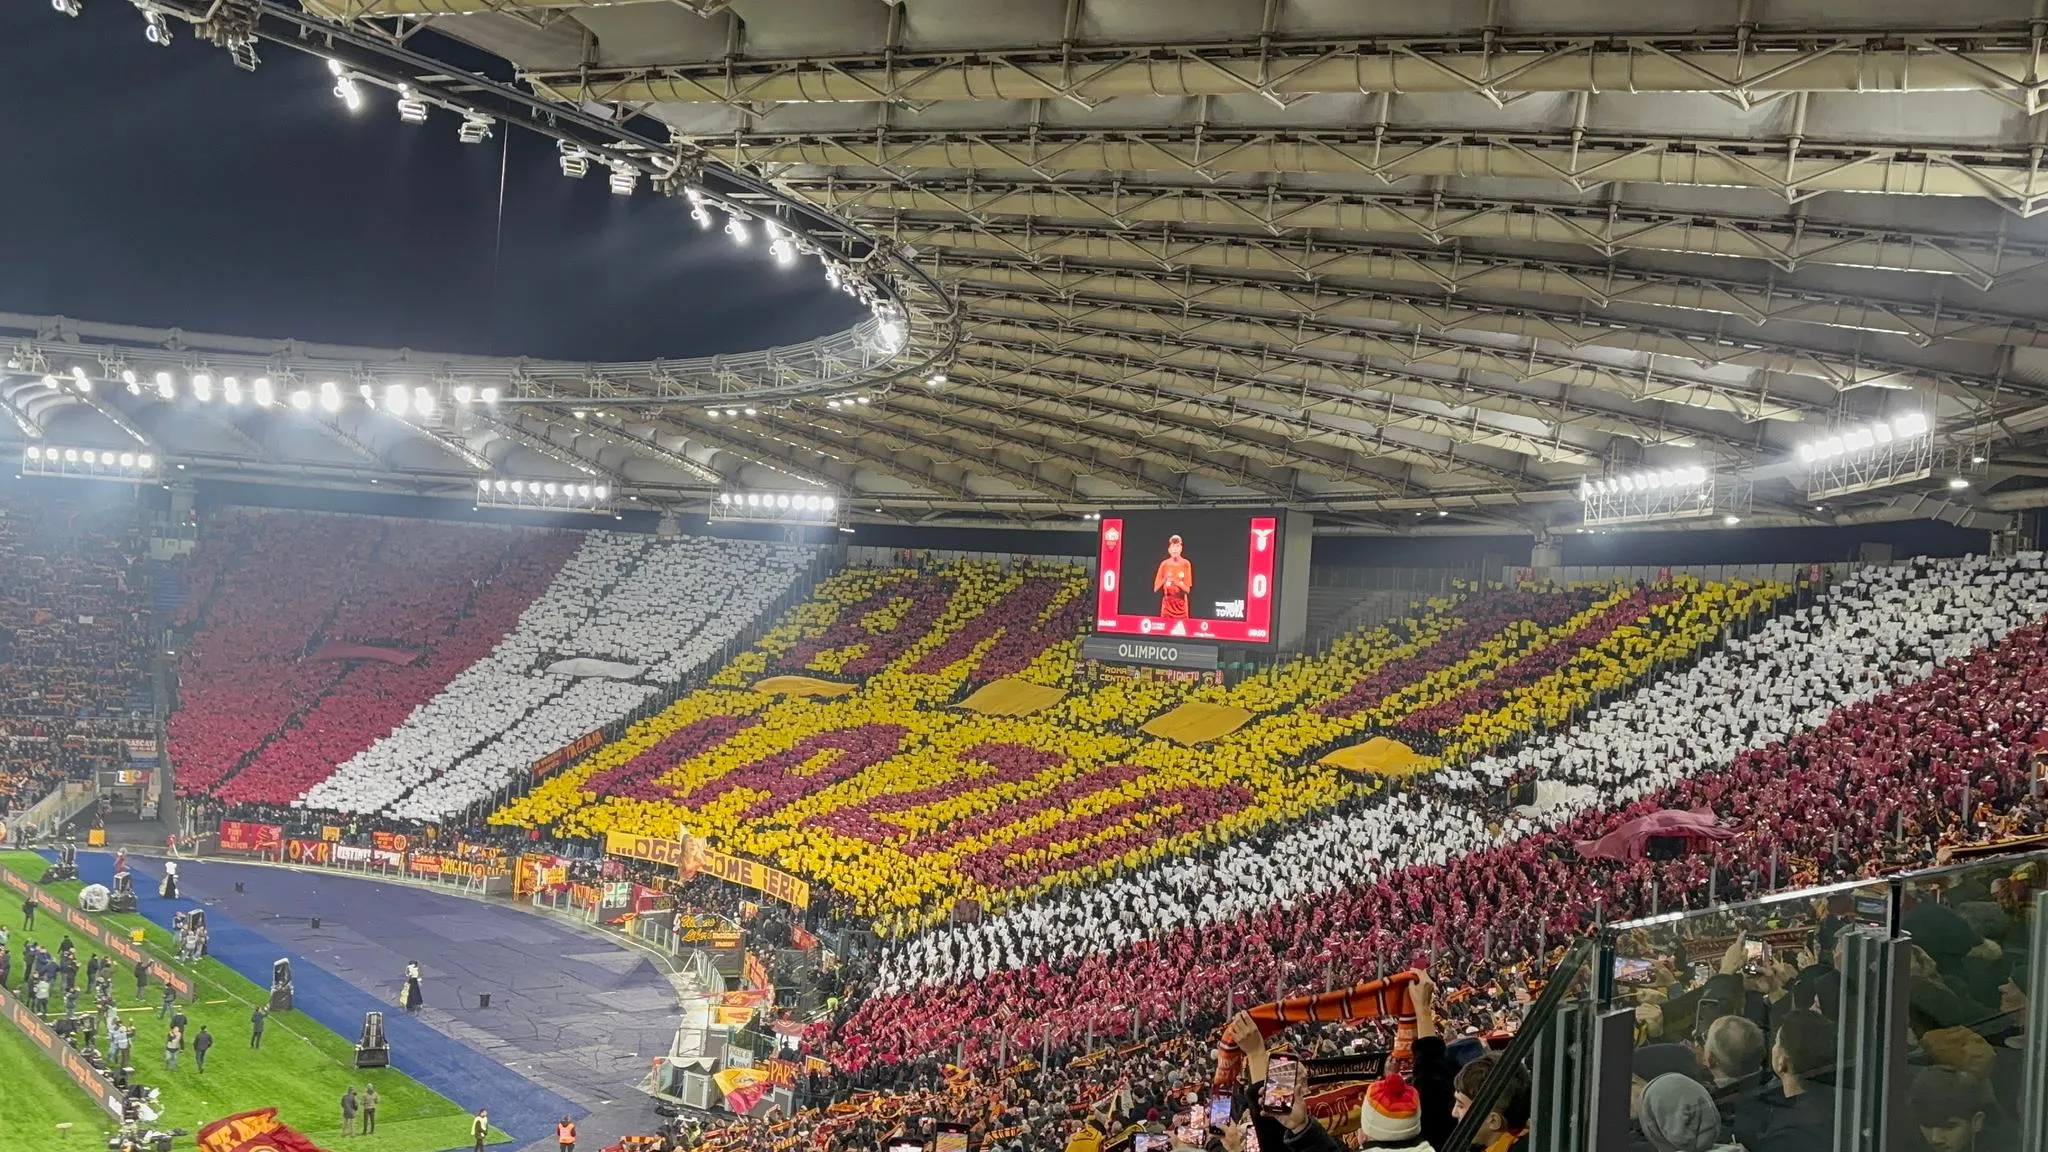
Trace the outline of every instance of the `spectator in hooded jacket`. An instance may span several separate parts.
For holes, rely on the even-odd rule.
[[[1830,1088],[1817,1079],[1832,1072],[1836,1062],[1836,1025],[1811,1012],[1792,1012],[1781,1025],[1771,1050],[1770,1069],[1778,1082],[1735,1110],[1735,1137],[1750,1152],[1805,1152],[1827,1146],[1831,1141],[1836,1106]]]

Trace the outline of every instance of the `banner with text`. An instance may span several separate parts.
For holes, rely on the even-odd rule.
[[[225,820],[219,825],[218,840],[219,848],[224,851],[249,852],[265,855],[275,855],[281,847],[285,830],[282,825]]]
[[[242,1112],[213,1122],[199,1129],[196,1140],[198,1152],[320,1152],[319,1147],[309,1138],[279,1120],[275,1107]]]
[[[611,832],[606,836],[606,852],[612,855],[674,866],[686,877],[705,874],[758,891],[800,909],[808,908],[809,888],[807,883],[785,872],[712,849],[696,836],[680,841]]]
[[[566,746],[535,760],[531,767],[533,777],[537,781],[555,772],[603,744],[603,731],[599,729],[588,733]]]

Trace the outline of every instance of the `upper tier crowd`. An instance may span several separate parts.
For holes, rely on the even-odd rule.
[[[149,584],[140,547],[141,535],[132,503],[38,493],[32,496],[11,489],[0,495],[0,680],[0,817],[30,807],[66,779],[86,779],[94,769],[125,764],[125,738],[153,739],[148,666],[153,648]]]

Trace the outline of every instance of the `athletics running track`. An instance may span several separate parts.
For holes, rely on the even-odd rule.
[[[650,1099],[634,1090],[654,1057],[666,1053],[679,1020],[673,987],[644,955],[519,909],[416,887],[330,873],[214,861],[179,861],[181,898],[170,902],[157,897],[162,860],[133,858],[140,914],[168,928],[175,912],[198,905],[207,909],[210,954],[261,987],[269,987],[272,963],[281,956],[292,960],[296,1009],[351,1041],[360,1034],[364,1012],[384,1010],[393,1066],[468,1110],[488,1106],[493,1124],[512,1135],[514,1147],[554,1148],[553,1125],[564,1113],[578,1118],[580,1145],[601,1148],[628,1133],[651,1131],[658,1123]],[[421,964],[427,1007],[417,1018],[405,1015],[395,1004],[408,960]],[[81,852],[77,859],[83,880],[111,885],[112,854]],[[477,1008],[479,992],[493,997],[490,1009]]]

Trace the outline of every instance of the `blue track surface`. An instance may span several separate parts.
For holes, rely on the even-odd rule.
[[[498,1059],[450,1037],[333,974],[308,957],[286,947],[221,910],[217,902],[183,897],[170,902],[156,897],[160,861],[134,861],[140,914],[168,929],[175,911],[206,906],[210,955],[262,988],[269,987],[273,962],[281,956],[292,960],[296,1009],[346,1039],[360,1035],[364,1012],[383,1011],[392,1053],[392,1066],[466,1109],[488,1107],[492,1124],[510,1134],[519,1147],[552,1136],[554,1122],[565,1113],[581,1118],[587,1110],[506,1067]],[[78,853],[80,875],[87,883],[111,884],[113,858],[106,853]],[[297,874],[264,869],[269,876],[297,878]],[[197,869],[181,864],[181,880]]]

